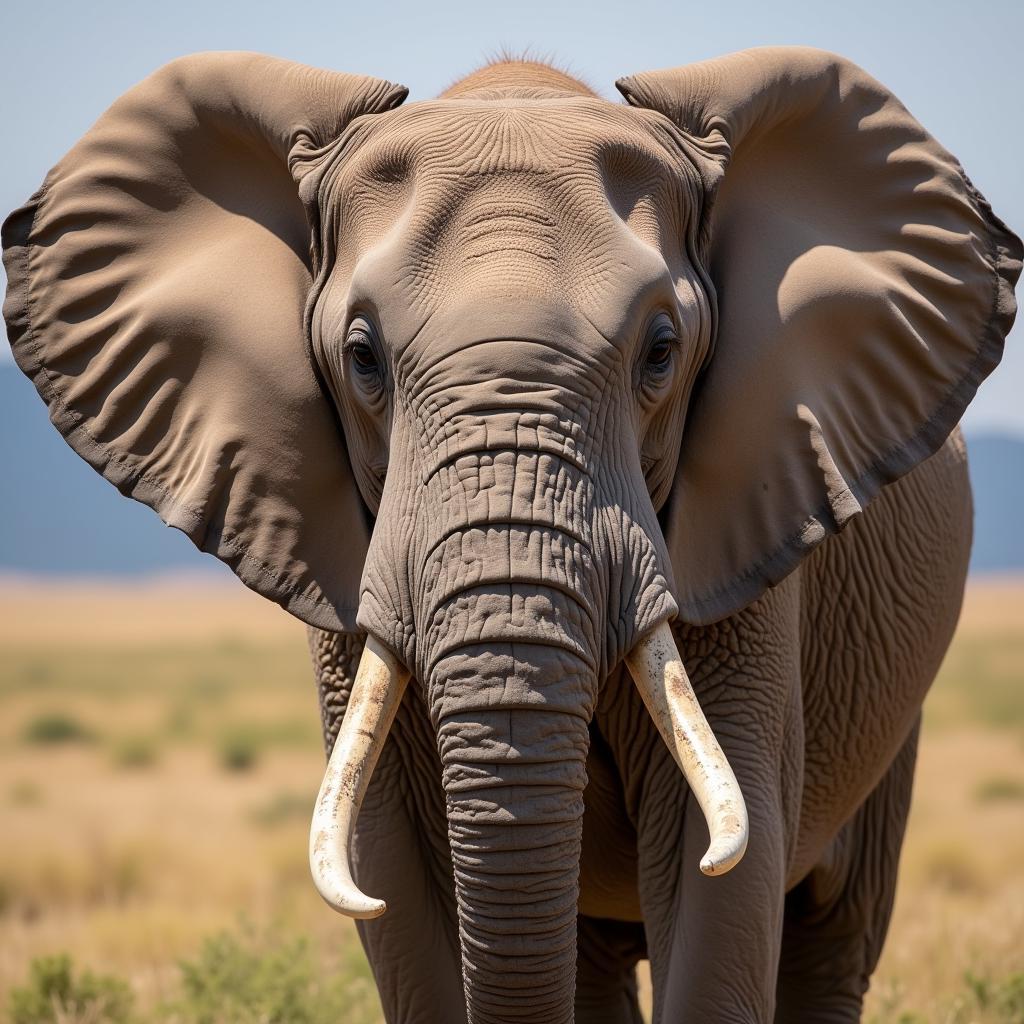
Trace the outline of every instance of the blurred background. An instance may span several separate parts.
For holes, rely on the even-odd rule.
[[[3,343],[0,349],[0,1023],[115,1024],[140,1021],[367,1024],[380,1020],[375,990],[352,927],[321,904],[307,877],[306,829],[324,760],[315,695],[302,625],[250,592],[145,508],[123,499],[65,446]],[[615,4],[524,0],[505,8],[459,0],[374,4],[179,1],[173,4],[99,0],[89,3],[43,2],[5,6],[0,14],[0,119],[7,142],[0,168],[0,213],[18,206],[107,105],[142,77],[173,57],[203,49],[250,49],[334,69],[379,75],[409,84],[412,100],[428,98],[502,48],[554,59],[612,99],[616,77],[643,69],[675,65],[754,45],[803,43],[839,51],[882,79],[958,158],[998,213],[1020,233],[1024,228],[1024,125],[1019,106],[1024,7],[1018,0],[989,0],[972,6],[915,0],[839,4],[736,1]],[[1024,534],[1024,326],[1016,327],[1000,370],[983,387],[965,420],[977,508],[972,574],[958,636],[926,707],[920,764],[892,930],[865,1016],[878,1024],[1022,1022],[1024,1018]]]

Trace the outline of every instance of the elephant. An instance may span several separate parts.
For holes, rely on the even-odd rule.
[[[1013,319],[1023,249],[951,156],[870,74],[834,53],[775,46],[620,79],[615,103],[551,64],[504,58],[462,77],[436,99],[407,103],[403,86],[248,53],[202,53],[171,62],[118,99],[3,226],[10,344],[64,438],[95,470],[308,625],[329,757],[310,832],[312,880],[330,905],[356,920],[389,1022],[640,1022],[635,965],[650,960],[655,1022],[855,1022],[886,935],[910,798],[921,706],[956,626],[971,543],[972,505],[959,418],[998,360]]]

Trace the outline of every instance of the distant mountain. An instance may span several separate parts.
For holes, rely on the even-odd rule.
[[[49,423],[45,408],[29,382],[13,364],[0,363],[0,480],[4,481],[0,510],[0,571],[78,575],[135,575],[180,570],[227,573],[214,558],[199,553],[181,533],[165,527],[147,507],[123,498],[68,447]],[[974,551],[971,566],[973,572],[1024,571],[1024,440],[979,433],[968,438],[976,511]]]
[[[1024,439],[994,434],[968,435],[968,454],[975,501],[974,543],[971,562],[971,572],[1003,572],[1024,570]]]

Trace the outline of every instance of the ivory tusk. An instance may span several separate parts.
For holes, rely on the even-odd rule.
[[[748,822],[744,800],[734,773],[699,705],[667,622],[663,622],[635,646],[625,660],[646,707],[702,809],[710,831],[710,845],[699,866],[705,875],[720,875],[732,869],[741,859],[746,849],[748,837]]]
[[[351,874],[350,847],[358,813],[373,771],[408,682],[409,674],[393,655],[372,636],[368,636],[360,662],[348,706],[321,785],[312,819],[309,852],[311,873],[318,892],[329,905],[342,914],[356,919],[373,919],[386,911],[385,901],[367,897],[355,884]]]

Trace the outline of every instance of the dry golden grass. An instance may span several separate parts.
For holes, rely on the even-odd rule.
[[[24,983],[33,957],[68,950],[76,963],[128,979],[144,1017],[175,994],[181,957],[194,957],[204,938],[219,931],[309,936],[325,970],[340,972],[359,1000],[352,1024],[375,1020],[374,999],[353,927],[323,906],[308,880],[305,849],[309,814],[323,764],[315,696],[301,625],[242,588],[171,586],[8,586],[0,595],[0,1022],[12,987]],[[998,1008],[998,987],[1024,966],[1024,582],[972,586],[958,638],[928,705],[914,803],[890,938],[869,999],[866,1019],[878,1024],[1004,1022],[1019,1019]]]
[[[0,577],[0,649],[38,646],[44,648],[56,642],[66,649],[123,647],[131,650],[146,649],[153,645],[196,644],[206,641],[291,642],[303,636],[303,627],[279,607],[247,591],[233,579],[185,575],[153,581],[121,582],[44,581],[31,577]]]

